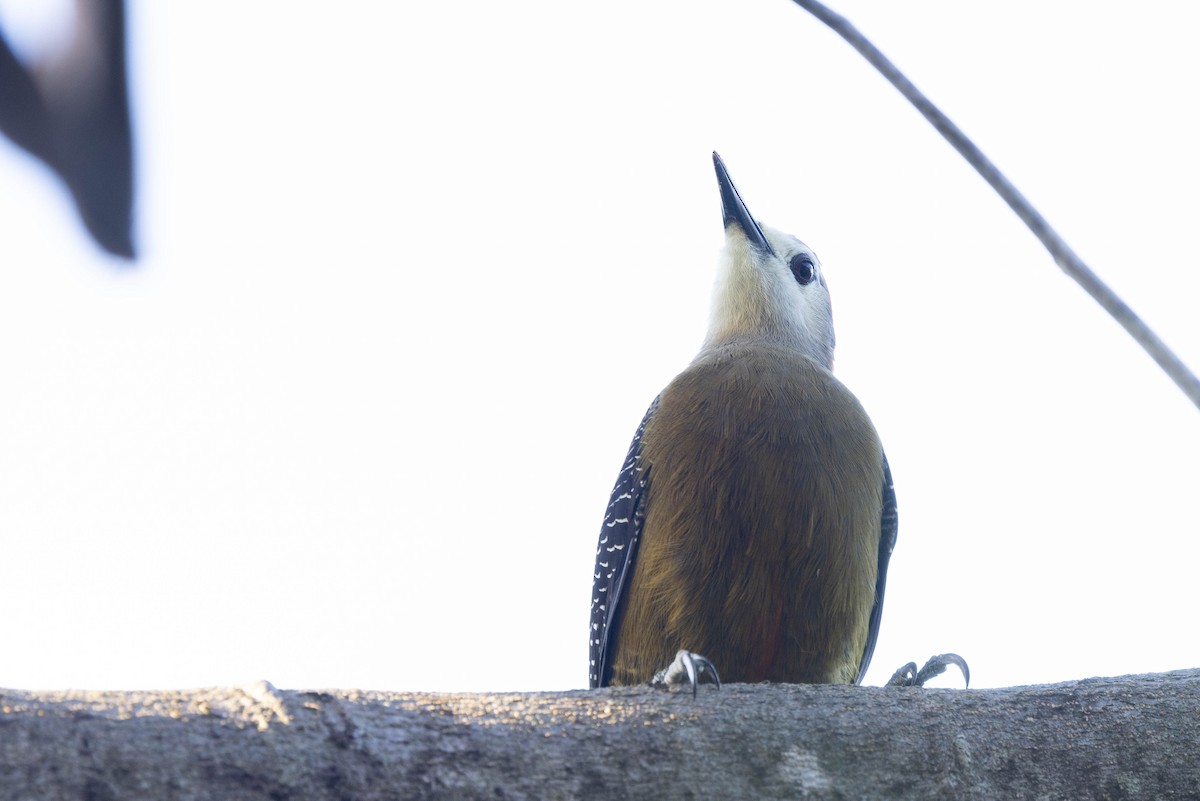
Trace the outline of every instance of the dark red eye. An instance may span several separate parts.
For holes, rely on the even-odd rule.
[[[814,264],[809,256],[802,254],[798,254],[790,259],[789,266],[796,280],[803,286],[810,284],[816,278],[816,269]]]

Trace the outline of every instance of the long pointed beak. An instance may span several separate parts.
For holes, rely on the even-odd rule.
[[[742,200],[719,154],[713,151],[713,159],[722,201],[724,227],[736,225],[745,235],[752,246],[765,253],[775,255],[773,249]]]

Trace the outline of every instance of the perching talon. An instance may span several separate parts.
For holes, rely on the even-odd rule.
[[[711,681],[719,690],[721,685],[718,673],[712,662],[702,655],[685,650],[679,650],[671,664],[656,673],[652,679],[650,684],[668,688],[672,686],[686,683],[690,685],[693,697],[696,697],[698,686],[706,675],[711,677]]]
[[[896,671],[885,686],[916,687],[923,687],[927,681],[943,673],[951,665],[958,667],[963,674],[965,686],[969,686],[970,672],[966,661],[959,655],[952,653],[947,653],[932,656],[918,672],[915,661],[908,663]]]

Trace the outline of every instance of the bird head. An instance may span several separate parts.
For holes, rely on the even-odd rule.
[[[820,262],[815,253],[797,238],[759,223],[753,218],[735,187],[721,158],[714,152],[713,156],[722,202],[726,241],[721,256],[709,330],[702,353],[728,344],[762,342],[797,349],[828,369],[832,369],[835,340],[830,297]]]

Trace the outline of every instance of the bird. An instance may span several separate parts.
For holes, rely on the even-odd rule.
[[[806,243],[754,220],[717,152],[713,152],[725,233],[708,330],[697,357],[652,401],[636,432],[610,498],[596,549],[589,637],[589,687],[646,683],[690,683],[694,695],[698,681],[858,684],[863,680],[879,634],[888,565],[896,541],[898,518],[892,475],[877,430],[856,396],[833,373],[835,338],[829,289],[822,263]],[[916,683],[915,664],[909,674],[896,683]]]
[[[73,29],[63,48],[31,65],[20,60],[0,28],[0,133],[46,165],[65,181],[85,226],[97,244],[107,252],[122,259],[133,260],[134,152],[126,64],[126,12],[124,0],[79,0],[74,5]]]

